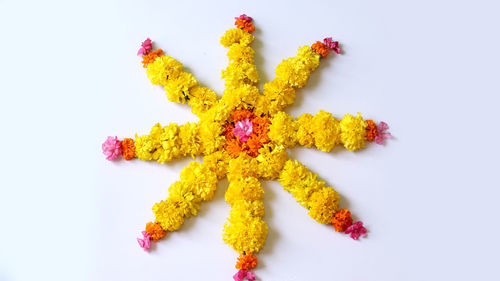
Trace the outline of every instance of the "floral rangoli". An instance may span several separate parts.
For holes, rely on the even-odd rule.
[[[366,235],[366,230],[361,221],[353,222],[350,211],[339,207],[340,198],[336,191],[298,161],[289,159],[286,149],[299,145],[316,148],[329,153],[335,145],[343,145],[348,151],[362,149],[367,141],[382,144],[384,140],[391,137],[386,123],[363,119],[359,113],[355,116],[347,114],[339,120],[323,110],[314,115],[305,113],[295,119],[283,111],[294,102],[296,89],[304,87],[311,73],[330,52],[341,54],[339,43],[329,38],[299,48],[296,56],[282,61],[276,68],[276,78],[264,84],[262,94],[258,87],[259,76],[254,61],[254,51],[250,46],[255,28],[250,17],[243,15],[236,18],[236,28],[227,30],[219,42],[228,49],[229,66],[221,72],[225,83],[225,89],[220,100],[214,91],[200,85],[192,74],[183,71],[182,64],[159,49],[154,51],[150,38],[143,42],[137,54],[142,56],[142,62],[151,84],[163,86],[169,101],[180,103],[187,103],[201,120],[197,123],[154,125],[149,134],[120,140],[116,137],[110,137],[101,145],[107,160],[114,160],[121,156],[126,160],[138,159],[163,163],[180,157],[203,155],[203,163],[192,162],[181,171],[180,180],[170,185],[168,198],[153,205],[154,221],[148,222],[138,242],[143,249],[148,250],[151,244],[165,237],[168,233],[179,229],[186,218],[196,215],[202,202],[212,199],[219,179],[227,176],[229,185],[225,193],[225,199],[232,207],[223,229],[223,241],[240,254],[236,263],[237,272],[233,277],[236,281],[257,279],[252,271],[257,265],[256,254],[264,247],[268,228],[264,220],[263,190],[259,180],[278,180],[285,189],[293,195],[298,203],[307,209],[310,217],[320,223],[332,225],[335,231],[348,234],[355,240]]]

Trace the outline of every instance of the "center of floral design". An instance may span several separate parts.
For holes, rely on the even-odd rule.
[[[264,144],[269,143],[270,140],[268,136],[270,121],[266,116],[257,116],[251,111],[247,109],[241,109],[239,110],[235,110],[231,115],[231,119],[224,126],[225,129],[224,134],[226,141],[225,149],[232,158],[236,158],[243,152],[253,157],[259,156],[259,149],[263,147]]]
[[[239,121],[235,124],[235,128],[233,130],[233,134],[238,138],[240,142],[246,142],[251,134],[253,130],[253,124],[247,117],[245,120]]]

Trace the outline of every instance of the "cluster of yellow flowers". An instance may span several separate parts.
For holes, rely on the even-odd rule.
[[[296,201],[309,210],[309,215],[318,222],[327,224],[331,223],[335,213],[338,209],[339,201],[340,197],[333,188],[325,186],[325,182],[317,179],[317,174],[310,172],[307,168],[297,161],[288,160],[280,174],[279,180],[283,187],[295,197]]]
[[[336,144],[343,144],[346,149],[353,151],[364,147],[366,139],[366,129],[367,125],[358,112],[357,118],[347,113],[340,121],[333,117],[332,114],[321,110],[317,115],[303,114],[295,120],[289,115],[284,112],[279,112],[271,118],[269,137],[273,142],[280,144],[286,147],[293,147],[298,143],[306,147],[310,147],[315,146],[319,149],[326,152],[331,151]]]
[[[194,156],[199,154],[202,149],[202,144],[199,138],[199,125],[195,123],[189,123],[179,126],[177,124],[173,123],[167,126],[163,127],[158,122],[151,130],[149,135],[139,136],[135,135],[135,151],[136,157],[142,160],[154,160],[162,163],[177,158],[187,156]]]
[[[157,203],[153,206],[156,222],[160,223],[163,230],[172,231],[179,229],[183,223],[185,218],[196,215],[202,201],[206,201],[212,199],[215,191],[218,180],[217,173],[214,169],[213,162],[208,162],[200,164],[196,162],[192,162],[183,169],[180,176],[181,180],[176,182],[170,186],[168,198],[164,201]]]
[[[299,48],[296,56],[282,61],[276,68],[276,78],[273,80],[265,84],[263,93],[258,99],[256,107],[262,111],[261,113],[267,114],[271,116],[281,111],[287,106],[293,104],[295,97],[295,92],[297,88],[302,88],[306,83],[312,71],[318,67],[320,62],[320,55],[315,52],[308,46],[304,46]]]

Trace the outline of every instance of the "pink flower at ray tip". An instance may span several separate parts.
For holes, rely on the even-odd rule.
[[[152,51],[152,40],[149,38],[148,38],[141,44],[141,48],[138,51],[137,55],[146,55]]]
[[[255,281],[256,279],[256,275],[253,273],[249,271],[248,270],[246,277],[248,281]]]
[[[237,281],[243,281],[244,279],[247,275],[247,271],[243,269],[240,269],[233,277],[234,280]]]
[[[245,278],[249,281],[255,281],[256,279],[256,275],[250,271],[244,270],[245,269],[240,269],[233,277],[234,280],[237,281],[243,281]]]
[[[366,228],[364,227],[362,222],[361,221],[357,221],[346,229],[345,233],[348,234],[350,234],[350,237],[355,240],[358,240],[360,236],[365,237],[367,232]]]
[[[119,141],[117,137],[108,136],[106,140],[102,145],[103,154],[106,155],[106,159],[111,161],[120,156],[122,152],[121,145],[121,141]]]
[[[332,37],[327,37],[326,39],[325,37],[323,41],[326,46],[327,44],[327,47],[333,50],[338,54],[340,54],[341,50],[339,46],[339,42],[337,41],[333,41]]]
[[[392,135],[388,132],[384,132],[389,129],[389,127],[386,122],[381,121],[377,127],[378,134],[375,138],[375,142],[380,145],[382,145],[384,140],[392,138]]]
[[[235,17],[236,20],[240,19],[244,20],[248,22],[251,22],[253,19],[245,14],[240,15],[239,17]]]
[[[137,240],[141,248],[145,249],[143,250],[148,250],[150,248],[151,244],[151,237],[149,233],[145,231],[142,231],[143,238],[137,238]]]
[[[245,119],[240,121],[235,124],[235,128],[233,130],[233,134],[239,138],[240,142],[246,142],[251,134],[253,130],[253,125],[251,121],[247,118]]]

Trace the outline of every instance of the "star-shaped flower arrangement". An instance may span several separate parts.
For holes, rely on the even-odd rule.
[[[181,227],[185,219],[197,214],[202,202],[212,199],[218,181],[227,175],[229,186],[224,197],[231,207],[228,221],[223,228],[223,240],[240,254],[236,264],[238,271],[234,276],[234,280],[255,280],[255,276],[250,270],[257,266],[257,258],[253,255],[263,248],[267,234],[267,225],[262,219],[264,215],[264,191],[258,179],[277,180],[296,198],[297,202],[309,210],[309,215],[320,223],[331,224],[337,232],[345,232],[356,240],[367,233],[361,221],[353,222],[350,211],[339,207],[339,194],[299,162],[288,158],[286,150],[298,144],[307,147],[315,147],[328,153],[336,145],[341,145],[351,151],[363,148],[366,141],[375,141],[380,144],[389,136],[387,124],[381,122],[378,127],[372,120],[363,120],[359,113],[355,116],[347,114],[341,119],[334,118],[331,113],[321,111],[315,115],[307,114],[294,118],[283,111],[286,107],[294,102],[296,89],[304,87],[311,73],[330,52],[340,53],[340,45],[329,37],[310,46],[300,47],[296,56],[282,61],[276,68],[276,78],[264,85],[263,93],[259,92],[257,85],[259,79],[253,56],[255,51],[249,45],[255,39],[251,32],[255,30],[250,17],[243,15],[236,18],[236,28],[226,31],[219,42],[228,49],[229,66],[221,72],[226,84],[222,98],[218,99],[214,91],[200,86],[192,74],[183,71],[182,64],[159,49],[154,51],[149,38],[143,42],[138,52],[143,58],[143,65],[152,84],[163,86],[169,101],[188,104],[200,119],[199,123],[156,125],[151,129],[150,134],[121,140],[109,136],[101,148],[109,161],[122,155],[124,159],[154,160],[160,163],[187,156],[204,155],[203,163],[192,162],[181,171],[180,180],[170,185],[168,198],[155,204],[153,208],[155,220],[146,224],[142,239],[138,238],[139,245],[146,250],[155,242]]]

